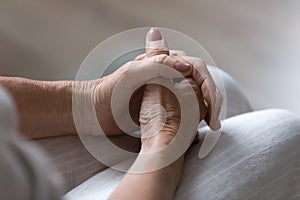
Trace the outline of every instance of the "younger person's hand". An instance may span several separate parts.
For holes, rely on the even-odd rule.
[[[147,84],[144,91],[139,120],[142,134],[142,151],[148,153],[157,151],[163,148],[170,143],[177,133],[181,122],[181,108],[177,98],[173,93],[173,92],[163,86],[156,84]],[[200,112],[198,121],[201,121],[207,114],[207,108],[205,104],[201,89],[200,88],[191,77],[185,79],[174,83],[174,89],[182,95],[195,95],[197,98],[198,104],[193,106],[199,106],[199,110]],[[146,50],[146,54],[140,56],[136,60],[142,60],[159,55],[169,55],[170,53],[166,43],[158,29],[153,29],[147,34]],[[180,55],[184,57],[184,53],[180,52],[178,54],[173,52],[172,58]],[[188,63],[180,57],[177,59],[183,62],[181,63]],[[187,93],[191,87],[194,93],[193,94]],[[159,38],[161,42],[151,41]],[[168,81],[165,77],[163,81]],[[187,74],[188,71],[182,72]]]

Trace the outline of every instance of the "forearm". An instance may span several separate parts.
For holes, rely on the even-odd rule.
[[[39,138],[64,135],[72,134],[76,133],[72,115],[72,81],[39,81],[22,78],[12,77],[0,77],[0,84],[6,88],[12,95],[16,103],[19,114],[21,132],[26,136],[30,138]]]
[[[160,199],[165,200],[169,200],[174,199],[175,192],[181,178],[184,157],[182,155],[180,158],[168,166],[159,170],[151,172],[143,173],[127,173],[124,177],[121,182],[113,193],[110,198],[112,200],[119,200],[127,199],[138,200],[142,199],[147,200],[158,200]],[[137,159],[133,166],[139,162],[139,159]]]

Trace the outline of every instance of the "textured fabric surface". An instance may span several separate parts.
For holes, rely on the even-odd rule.
[[[63,192],[63,185],[57,172],[49,167],[51,164],[46,161],[45,157],[48,157],[42,149],[38,147],[32,142],[25,141],[25,139],[21,138],[18,132],[18,128],[17,117],[12,99],[11,99],[1,86],[0,88],[0,178],[0,199],[3,200],[51,200],[60,199]]]
[[[272,110],[259,111],[234,117],[225,121],[224,130],[218,143],[209,156],[201,160],[197,159],[195,155],[196,146],[189,153],[186,160],[182,182],[177,193],[176,199],[203,199],[207,200],[230,199],[251,199],[255,200],[264,199],[300,199],[300,139],[300,123],[299,119],[289,112],[281,110]]]
[[[74,135],[75,136],[68,136],[49,138],[38,140],[35,141],[49,153],[50,157],[48,158],[53,165],[52,166],[53,168],[58,170],[60,174],[64,177],[66,185],[66,189],[69,190],[73,188],[89,178],[107,168],[108,167],[101,163],[92,156],[83,145],[79,137]],[[140,141],[131,137],[125,136],[117,136],[109,139],[122,148],[132,152],[138,152],[140,147]]]
[[[285,199],[300,199],[300,123],[299,119],[287,111],[274,109],[270,110],[259,111],[241,115],[226,120],[221,138],[211,153],[206,158],[199,160],[197,156],[200,144],[193,146],[187,154],[185,164],[183,178],[176,194],[176,199],[191,199],[197,200],[201,199],[210,200],[234,200],[247,199],[251,200],[276,199],[280,200]],[[111,169],[107,169],[94,176],[65,195],[64,199],[73,200],[84,200],[107,199],[123,176],[124,174]],[[198,131],[204,131],[204,127]]]

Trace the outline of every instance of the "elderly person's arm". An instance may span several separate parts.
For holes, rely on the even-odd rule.
[[[20,128],[22,133],[29,138],[40,138],[73,134],[77,134],[73,117],[72,106],[72,98],[84,98],[91,101],[96,110],[97,118],[103,130],[104,134],[109,135],[115,135],[123,132],[117,125],[112,114],[111,101],[112,94],[118,81],[128,73],[139,75],[145,70],[151,71],[151,63],[163,64],[174,68],[176,60],[164,54],[163,56],[127,63],[112,74],[101,79],[85,81],[41,81],[15,77],[0,77],[0,84],[6,88],[12,95],[16,103],[20,119]],[[130,112],[135,122],[138,122],[138,118],[143,91],[142,88],[135,92],[131,101]],[[156,74],[147,73],[144,77],[146,81],[150,79],[155,78]],[[91,133],[91,130],[83,130],[80,134],[89,134],[96,135],[102,133]],[[79,119],[87,124],[86,119]],[[141,80],[137,80],[136,84],[140,84]],[[119,113],[125,112],[122,110],[118,110]],[[124,110],[127,105],[123,104]],[[130,70],[132,68],[135,70]],[[75,97],[73,96],[75,92]]]
[[[85,134],[100,135],[100,134],[113,135],[121,134],[123,132],[116,123],[113,116],[111,103],[113,91],[120,80],[127,75],[131,76],[130,82],[131,84],[129,89],[137,88],[151,79],[167,75],[156,71],[158,64],[167,66],[177,70],[185,76],[191,76],[202,90],[204,98],[208,105],[208,114],[205,120],[208,122],[213,129],[218,129],[220,125],[218,119],[219,107],[222,101],[218,97],[218,93],[205,65],[202,61],[197,60],[192,64],[181,57],[174,55],[155,55],[151,57],[141,56],[137,59],[122,66],[115,72],[105,77],[96,80],[80,81],[40,81],[14,77],[0,77],[0,84],[7,88],[14,98],[19,112],[22,133],[30,138],[40,138],[73,134]],[[76,131],[72,106],[74,93],[76,97],[85,98],[94,106],[98,122],[103,130],[103,133],[95,133],[95,129],[89,127],[80,129],[80,133]],[[144,88],[142,87],[135,92],[130,101],[130,113],[133,120],[138,123],[140,107]],[[123,116],[123,114],[128,107],[124,101],[120,100],[121,107],[116,113],[121,121],[127,120],[128,116]],[[87,124],[92,123],[85,118],[75,119],[82,124]],[[154,52],[158,49],[153,48],[150,52]]]
[[[40,81],[14,77],[0,77],[0,84],[6,88],[10,92],[14,99],[18,110],[20,120],[20,129],[23,134],[30,138],[38,138],[71,134],[77,133],[76,132],[72,116],[72,81]]]

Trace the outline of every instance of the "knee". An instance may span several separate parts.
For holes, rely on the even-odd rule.
[[[293,113],[287,110],[281,109],[266,109],[268,110],[257,111],[253,113],[252,119],[253,119],[260,125],[256,128],[259,128],[261,134],[265,134],[269,136],[270,141],[283,141],[287,142],[291,141],[300,143],[300,120],[298,116],[297,116]]]
[[[296,115],[289,111],[281,109],[268,109],[266,110],[257,111],[241,115],[225,120],[224,125],[224,132],[229,136],[235,138],[238,142],[241,135],[249,144],[250,146],[254,139],[256,143],[265,143],[271,145],[275,142],[290,142],[292,141],[300,143],[300,119]]]
[[[288,110],[277,108],[273,109],[270,109],[258,111],[259,112],[260,112],[262,116],[264,115],[269,116],[264,119],[268,121],[266,122],[272,123],[274,124],[279,123],[283,125],[292,129],[293,130],[300,130],[300,118],[295,114]]]
[[[272,118],[271,119],[274,125],[279,124],[282,131],[284,131],[288,134],[294,139],[298,141],[300,144],[300,118],[295,114],[290,111],[282,109],[273,109],[265,111],[270,113],[268,114],[272,116]]]

